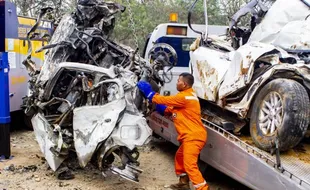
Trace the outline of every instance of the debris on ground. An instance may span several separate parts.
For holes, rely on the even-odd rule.
[[[23,138],[22,142],[17,141],[16,146],[11,149],[13,155],[15,155],[14,159],[4,162],[0,162],[0,190],[4,189],[11,190],[11,189],[32,190],[36,189],[49,190],[61,189],[62,190],[87,190],[88,188],[91,190],[130,190],[142,188],[146,190],[167,190],[163,187],[167,184],[174,183],[178,180],[174,172],[174,155],[178,147],[163,141],[153,140],[147,145],[142,147],[154,147],[147,151],[140,150],[139,160],[141,169],[144,171],[139,178],[139,183],[132,183],[108,172],[106,177],[102,176],[100,171],[95,167],[90,165],[83,169],[77,169],[75,170],[69,167],[74,175],[74,179],[64,181],[57,179],[55,172],[47,168],[49,168],[48,164],[39,164],[43,155],[34,137],[34,133],[31,131],[25,131],[23,132],[15,132],[10,135],[14,138],[22,136]],[[221,187],[221,190],[231,190],[234,186],[237,190],[249,190],[244,188],[236,188],[241,186],[241,185],[224,176],[221,175],[210,183],[212,190],[217,187]],[[16,168],[23,166],[28,167],[34,165],[38,167],[35,172],[30,171],[21,173],[3,170],[12,165]],[[20,148],[24,143],[30,145],[25,148]],[[213,170],[210,175],[214,176],[215,174]]]
[[[67,167],[63,167],[59,169],[56,171],[56,177],[60,180],[67,180],[74,179],[74,176],[70,169]]]

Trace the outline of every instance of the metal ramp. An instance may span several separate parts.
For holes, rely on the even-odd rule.
[[[301,159],[297,156],[293,156],[291,152],[281,155],[282,168],[278,168],[276,162],[276,157],[249,144],[221,128],[221,127],[204,119],[202,119],[208,131],[208,140],[206,145],[201,154],[200,159],[222,172],[247,186],[253,189],[266,190],[279,190],[285,189],[289,190],[310,189],[310,162],[306,163],[309,158]]]
[[[310,190],[310,145],[304,148],[309,150],[309,154],[305,154],[301,157],[293,152],[289,152],[285,154],[281,154],[281,158],[282,168],[278,168],[276,162],[276,157],[272,156],[268,153],[259,149],[254,145],[252,146],[250,137],[239,138],[228,132],[219,126],[204,119],[202,120],[208,132],[208,139],[206,145],[200,155],[200,159],[218,170],[243,184],[251,189],[264,190]],[[179,144],[176,139],[177,135],[173,122],[169,119],[154,112],[148,119],[149,125],[155,133],[178,146]]]

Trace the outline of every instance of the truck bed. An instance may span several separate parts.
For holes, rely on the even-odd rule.
[[[275,190],[286,189],[291,190],[296,189],[310,189],[310,145],[304,142],[300,143],[297,148],[291,150],[285,153],[280,153],[281,167],[277,167],[276,156],[257,148],[252,141],[250,136],[237,137],[218,126],[202,118],[208,133],[208,138],[205,148],[201,151],[200,158],[201,160],[252,189]],[[150,126],[156,134],[173,143],[179,145],[178,141],[176,139],[177,135],[172,121],[168,118],[162,116],[155,112],[154,111],[148,119]]]
[[[309,183],[310,181],[310,144],[307,142],[302,141],[298,146],[293,149],[291,149],[287,152],[282,152],[280,155],[282,167],[293,174],[294,174],[300,178],[300,183]],[[251,137],[247,136],[243,136],[239,139],[253,147],[256,151],[260,151],[264,153],[268,158],[274,162],[276,162],[276,158],[275,155],[273,156],[269,153],[261,150],[257,148],[251,138]]]

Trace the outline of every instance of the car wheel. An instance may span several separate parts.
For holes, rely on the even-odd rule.
[[[279,148],[281,151],[285,151],[297,145],[303,138],[307,130],[309,123],[310,108],[309,105],[309,98],[306,89],[296,81],[288,79],[276,79],[271,81],[263,87],[256,97],[252,106],[252,111],[250,121],[250,130],[251,136],[256,146],[264,150],[268,151],[275,147],[276,136],[278,135],[279,143]]]

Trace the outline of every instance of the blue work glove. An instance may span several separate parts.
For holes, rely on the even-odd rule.
[[[156,107],[156,111],[162,115],[164,115],[165,111],[167,107],[168,106],[166,106],[162,104],[157,104]]]
[[[148,82],[144,81],[139,81],[137,84],[137,86],[139,89],[147,99],[151,102],[152,102],[152,99],[155,94],[155,93],[152,89],[151,85]]]

